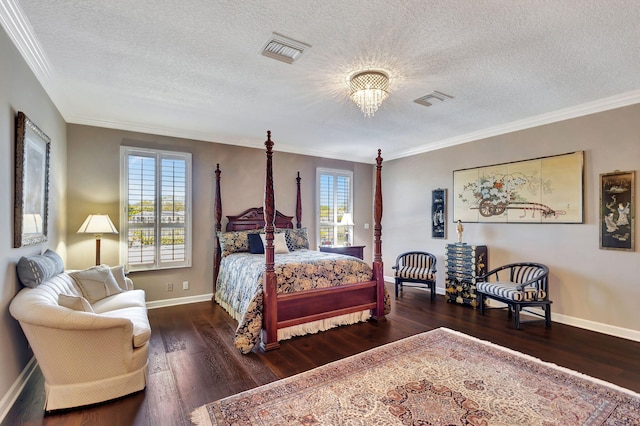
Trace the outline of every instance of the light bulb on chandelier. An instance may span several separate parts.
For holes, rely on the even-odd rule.
[[[381,105],[388,97],[389,83],[389,79],[387,74],[381,71],[362,71],[351,76],[349,85],[350,87],[350,98],[361,110],[367,118],[371,118]]]

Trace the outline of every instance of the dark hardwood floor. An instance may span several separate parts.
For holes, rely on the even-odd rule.
[[[447,327],[619,385],[640,393],[640,343],[556,323],[548,330],[542,322],[523,324],[521,331],[515,331],[504,310],[492,310],[484,317],[470,307],[447,303],[442,295],[430,302],[428,291],[406,288],[398,300],[393,300],[392,313],[385,322],[357,324],[283,342],[279,350],[241,355],[232,345],[232,336],[237,324],[213,301],[149,310],[152,331],[149,360],[149,380],[146,390],[109,402],[88,407],[45,414],[42,409],[44,400],[43,379],[38,369],[1,425],[190,425],[189,413],[200,405],[370,349],[412,335],[440,327]]]

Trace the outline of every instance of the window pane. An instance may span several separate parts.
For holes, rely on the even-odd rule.
[[[155,224],[155,158],[136,156],[130,155],[128,159],[128,220],[129,224]]]
[[[130,265],[153,264],[155,263],[155,254],[156,250],[155,243],[155,232],[153,228],[145,227],[147,228],[133,227],[130,226],[128,230],[128,239],[129,243],[128,250],[128,262]]]
[[[161,242],[161,262],[167,262],[183,261],[186,259],[185,242],[185,232],[184,228],[163,228],[161,234],[162,235]]]

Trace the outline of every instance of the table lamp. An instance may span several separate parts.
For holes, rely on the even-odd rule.
[[[118,231],[107,214],[96,214],[94,215],[89,215],[76,233],[89,233],[95,235],[96,243],[96,265],[100,265],[100,242],[103,234],[118,234]]]
[[[351,245],[350,238],[350,227],[355,225],[353,221],[352,214],[350,213],[344,213],[340,222],[339,223],[340,226],[344,226],[346,227],[345,232],[345,246],[349,246]]]

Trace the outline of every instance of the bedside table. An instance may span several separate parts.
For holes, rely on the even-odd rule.
[[[326,252],[343,254],[359,258],[363,261],[363,256],[364,246],[320,246],[320,252]]]

